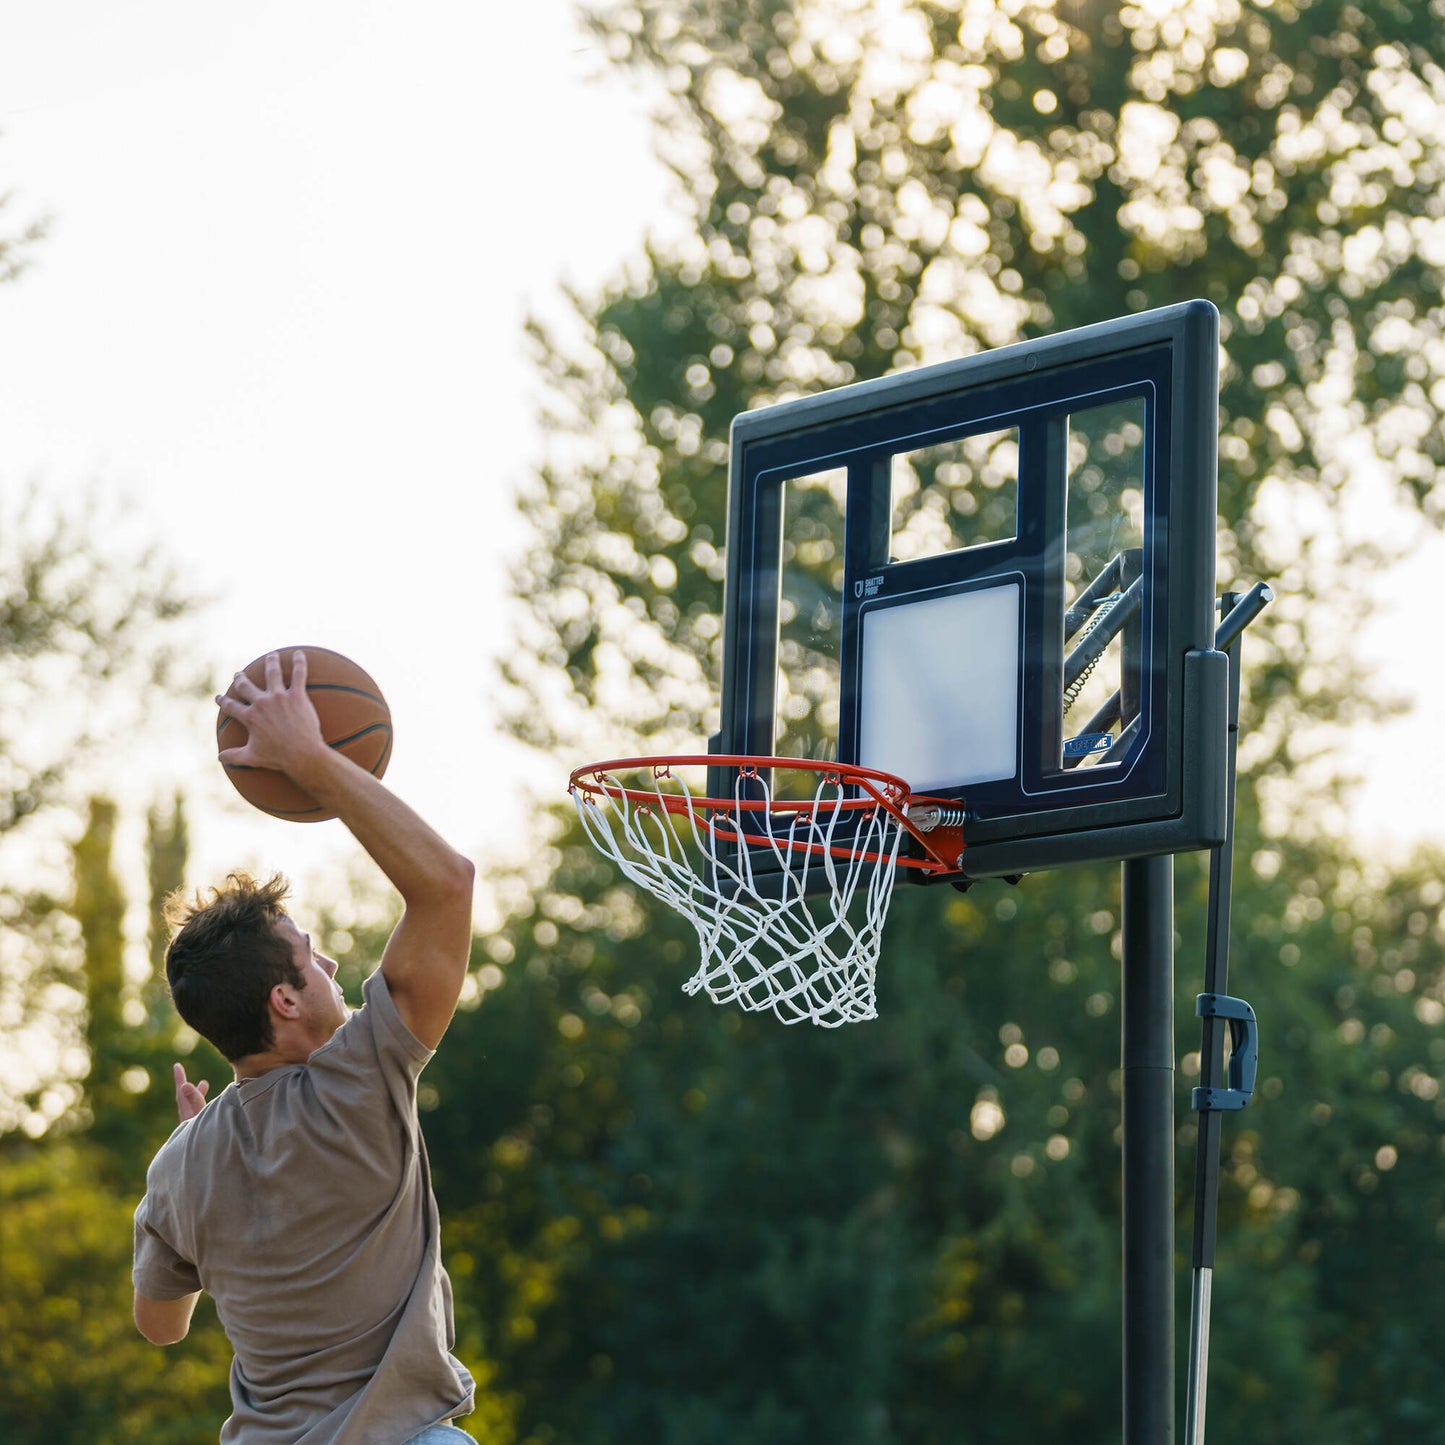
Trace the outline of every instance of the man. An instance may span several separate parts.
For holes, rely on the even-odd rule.
[[[261,883],[241,874],[176,913],[179,928],[167,953],[167,976],[178,1013],[232,1063],[236,1080],[212,1101],[175,1066],[181,1124],[154,1158],[135,1223],[135,1319],[143,1336],[161,1346],[185,1337],[200,1289],[211,1293],[235,1355],[231,1373],[232,1412],[221,1434],[222,1445],[395,1445],[471,1438],[447,1423],[473,1409],[473,1381],[450,1351],[454,1341],[450,1284],[440,1260],[438,1215],[416,1109],[416,1082],[453,1016],[468,965],[473,867],[375,778],[326,745],[305,687],[305,656],[298,652],[285,688],[278,654],[266,657],[264,689],[239,676],[219,707],[246,727],[246,744],[221,754],[223,762],[279,769],[341,819],[401,894],[405,910],[352,1014],[334,980],[336,966],[283,911],[284,879]]]

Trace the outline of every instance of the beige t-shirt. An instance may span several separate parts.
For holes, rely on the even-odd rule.
[[[416,1108],[416,1080],[432,1053],[406,1029],[379,971],[362,986],[365,1003],[308,1061],[229,1086],[192,1120],[179,1126],[153,1160],[135,1220],[134,1285],[144,1297],[165,1302],[203,1289],[212,1296],[235,1355],[230,1382],[233,1411],[220,1436],[225,1445],[399,1445],[429,1425],[471,1412],[474,1388],[469,1372],[449,1353],[455,1341],[450,1284],[440,1259],[438,1215]]]

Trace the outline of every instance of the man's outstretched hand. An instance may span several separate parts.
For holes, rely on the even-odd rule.
[[[267,653],[264,662],[265,687],[259,687],[243,672],[235,675],[229,693],[215,697],[220,713],[239,722],[248,732],[245,745],[223,750],[217,755],[224,765],[275,769],[298,781],[295,773],[309,761],[329,755],[315,708],[306,690],[307,666],[305,651],[293,652],[290,686],[284,685],[280,653]]]
[[[178,1113],[181,1122],[186,1122],[200,1113],[205,1106],[209,1084],[205,1079],[194,1085],[189,1082],[183,1065],[177,1061],[173,1067]]]

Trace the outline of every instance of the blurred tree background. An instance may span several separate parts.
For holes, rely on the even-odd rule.
[[[535,541],[515,570],[521,625],[507,674],[516,734],[571,760],[697,745],[715,726],[728,422],[743,408],[1196,296],[1222,313],[1220,587],[1269,579],[1280,598],[1246,639],[1232,984],[1260,1013],[1263,1066],[1255,1105],[1225,1123],[1209,1426],[1222,1437],[1329,1445],[1445,1440],[1445,1368],[1430,1345],[1445,1239],[1441,856],[1388,867],[1351,847],[1337,743],[1384,711],[1352,629],[1382,568],[1442,513],[1445,74],[1431,56],[1440,16],[1391,3],[833,0],[623,0],[586,21],[614,63],[644,75],[658,97],[658,144],[676,176],[678,216],[602,297],[577,297],[573,324],[532,330],[547,393],[548,450],[522,503]],[[473,1432],[503,1445],[655,1441],[674,1445],[1117,1439],[1119,1414],[1118,869],[1075,869],[970,891],[900,889],[889,923],[876,1024],[837,1031],[789,1028],[682,996],[696,946],[686,925],[635,895],[591,849],[561,804],[528,859],[492,882],[504,920],[477,943],[465,1007],[424,1080],[423,1105],[458,1306],[459,1350],[483,1385]],[[166,1130],[165,1091],[139,1087],[178,1041],[155,992],[116,983],[106,803],[95,802],[73,848],[74,897],[50,902],[29,938],[61,983],[90,986],[83,1043],[92,1081],[41,1129],[0,1141],[5,1217],[0,1418],[14,1440],[203,1440],[224,1416],[224,1347],[206,1321],[165,1355],[128,1338],[128,1222],[139,1160]],[[1193,857],[1178,865],[1180,1282],[1186,1299],[1193,1130],[1186,1099],[1200,1034],[1191,1006],[1202,964],[1206,869]],[[184,874],[184,822],[169,810],[152,821],[155,887]],[[350,925],[335,948],[354,981],[376,956],[380,929]]]

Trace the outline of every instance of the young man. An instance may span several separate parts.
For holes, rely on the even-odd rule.
[[[416,1108],[416,1079],[450,1024],[465,976],[471,939],[472,866],[377,780],[326,745],[305,687],[305,656],[298,652],[285,688],[278,654],[267,657],[264,689],[240,676],[219,707],[246,727],[247,743],[221,754],[224,762],[279,769],[340,818],[400,892],[405,910],[352,1014],[334,980],[336,966],[283,911],[284,880],[260,884],[242,874],[180,910],[166,968],[177,1012],[232,1063],[236,1081],[212,1101],[175,1066],[180,1124],[151,1164],[135,1227],[135,1319],[143,1336],[161,1346],[185,1337],[200,1289],[210,1293],[235,1354],[231,1375],[232,1413],[221,1434],[222,1445],[385,1445],[471,1439],[448,1422],[473,1409],[473,1381],[455,1357],[450,1283],[440,1261],[438,1214]]]

